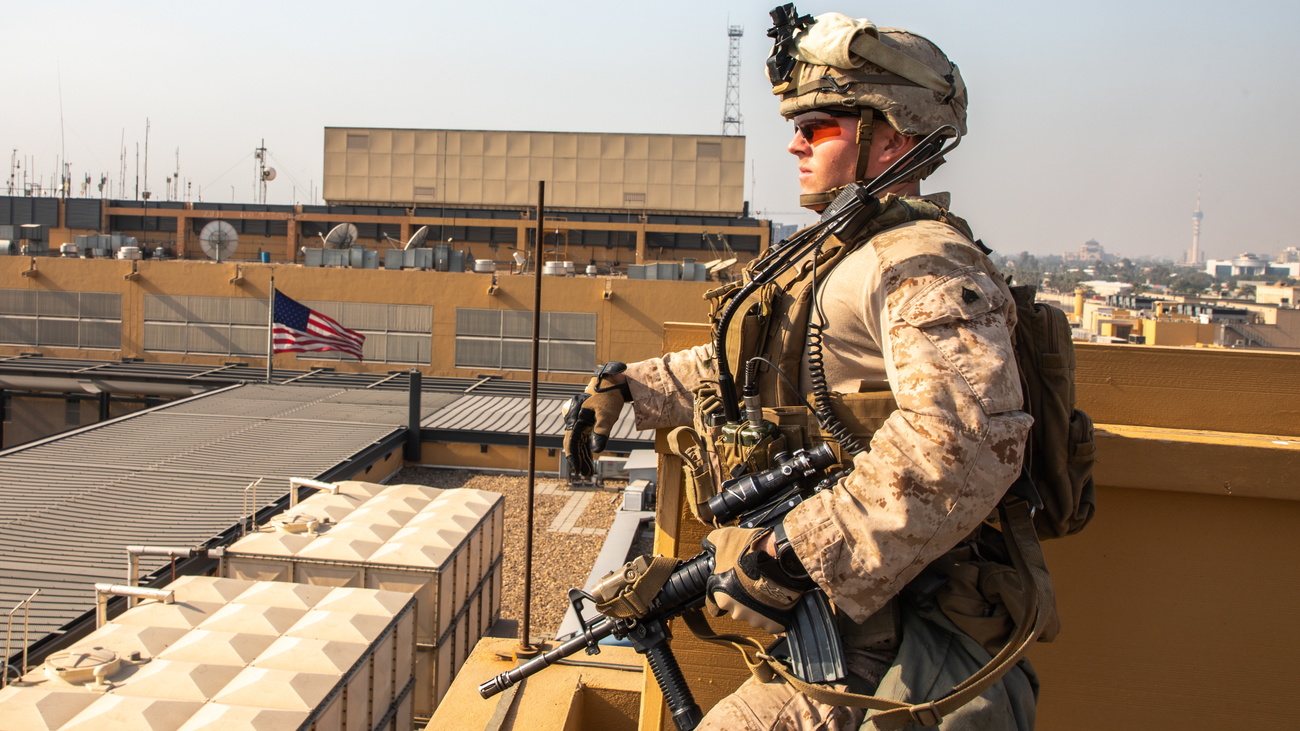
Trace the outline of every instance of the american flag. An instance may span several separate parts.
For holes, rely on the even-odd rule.
[[[281,293],[273,291],[273,328],[272,332],[273,352],[300,352],[333,350],[343,352],[362,360],[362,347],[366,336],[345,328],[328,316],[312,310]]]

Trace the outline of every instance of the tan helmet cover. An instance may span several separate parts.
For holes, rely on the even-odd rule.
[[[838,13],[822,14],[794,36],[796,61],[790,81],[773,84],[773,93],[781,97],[780,112],[787,119],[812,109],[868,107],[879,111],[896,130],[905,135],[925,135],[949,124],[963,136],[966,132],[967,92],[959,71],[938,47],[923,37],[900,29],[878,28],[867,19],[853,19]]]

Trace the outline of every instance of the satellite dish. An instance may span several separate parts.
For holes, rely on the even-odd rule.
[[[344,249],[349,247],[357,240],[358,234],[357,228],[354,224],[348,223],[344,223],[336,226],[326,235],[323,238],[325,248],[332,249]]]
[[[737,258],[730,258],[728,259],[722,260],[709,264],[707,270],[710,274],[717,274],[725,271],[736,264],[738,260]]]
[[[276,169],[268,167],[263,169],[261,175],[263,181],[273,181],[276,177]]]
[[[404,249],[413,249],[418,248],[423,244],[427,237],[429,232],[429,226],[421,226],[411,237],[409,241],[405,245]]]
[[[204,252],[212,259],[218,262],[228,259],[234,254],[237,248],[238,238],[236,230],[230,223],[220,220],[212,220],[204,226],[199,235],[200,245]]]

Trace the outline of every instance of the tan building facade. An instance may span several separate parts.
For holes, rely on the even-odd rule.
[[[247,263],[0,257],[0,356],[39,351],[49,357],[106,360],[137,357],[148,362],[220,365],[233,359],[252,365],[266,364],[267,302],[273,274],[277,290],[367,336],[364,362],[330,352],[276,354],[274,367],[288,369],[327,367],[343,372],[379,372],[416,367],[427,376],[472,377],[488,374],[527,381],[535,277],[409,270],[376,270]],[[708,315],[704,293],[713,283],[596,277],[542,276],[542,380],[583,383],[597,364],[610,360],[633,361],[657,355],[664,321],[696,321]]]
[[[548,209],[650,213],[687,212],[708,215],[741,215],[744,210],[745,137],[733,136],[415,129],[325,128],[323,198],[332,205],[399,204],[414,206],[444,205],[488,208],[526,206],[536,202],[536,181],[547,181],[546,202]]]

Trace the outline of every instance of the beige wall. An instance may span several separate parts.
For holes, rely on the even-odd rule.
[[[390,203],[419,205],[524,206],[536,203],[536,182],[545,180],[547,208],[692,212],[739,215],[743,207],[745,138],[732,136],[411,129],[325,128],[323,197],[330,203]]]
[[[1141,321],[1142,332],[1146,337],[1146,345],[1175,346],[1190,346],[1198,344],[1214,344],[1218,326],[1192,321],[1154,320]]]
[[[494,278],[488,274],[320,268],[278,264],[222,263],[203,261],[136,261],[136,278],[128,280],[134,262],[120,260],[37,258],[35,276],[22,276],[33,260],[25,257],[1,257],[0,288],[120,293],[122,297],[122,348],[118,350],[89,350],[0,346],[0,356],[39,351],[51,357],[98,359],[137,357],[153,362],[222,364],[232,357],[155,352],[143,350],[143,305],[145,294],[181,294],[215,297],[267,298],[272,273],[278,290],[301,301],[375,302],[432,306],[432,363],[419,369],[429,376],[467,377],[494,372],[507,379],[528,380],[528,371],[455,368],[454,347],[457,308],[472,308],[531,311],[535,277],[498,274],[495,294],[487,294]],[[542,310],[596,314],[596,363],[612,360],[633,361],[658,355],[663,321],[702,320],[708,313],[703,295],[713,283],[547,276],[542,278]],[[311,354],[276,354],[275,368],[300,369],[323,365],[344,372],[383,372],[411,365],[315,359]],[[590,375],[555,373],[542,376],[551,381],[584,382]],[[265,358],[238,358],[253,366],[265,365]]]
[[[1258,285],[1256,289],[1255,301],[1260,304],[1267,304],[1284,305],[1293,307],[1300,302],[1300,287],[1263,285]]]

